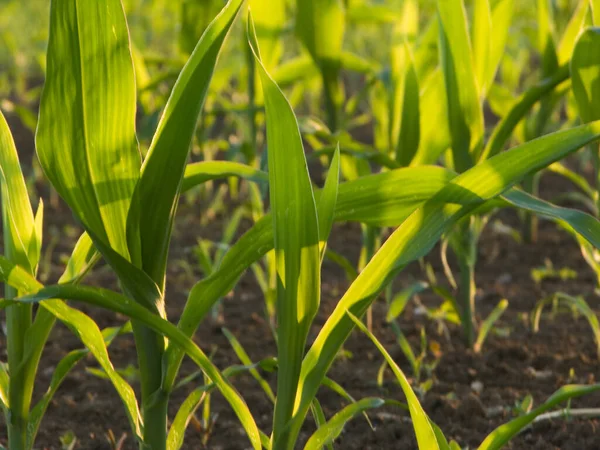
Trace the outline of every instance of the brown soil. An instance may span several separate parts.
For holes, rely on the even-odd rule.
[[[424,407],[449,438],[455,439],[464,447],[474,448],[496,427],[512,418],[514,404],[530,394],[538,405],[565,383],[592,383],[600,379],[600,372],[593,336],[585,319],[564,313],[554,317],[545,313],[539,334],[532,333],[528,318],[538,300],[557,291],[584,295],[591,307],[598,312],[599,300],[593,293],[595,281],[573,240],[550,223],[542,221],[537,244],[518,244],[509,237],[494,233],[489,226],[481,240],[477,279],[480,292],[478,303],[479,317],[486,317],[501,298],[507,298],[511,305],[498,324],[505,334],[491,334],[480,355],[464,348],[458,327],[449,326],[449,336],[444,335],[411,304],[400,319],[403,331],[415,348],[419,346],[421,329],[425,328],[429,342],[433,342],[439,361],[432,374],[433,386],[422,398]],[[71,430],[76,435],[79,449],[111,449],[105,435],[110,429],[117,438],[127,433],[123,449],[136,449],[120,400],[109,383],[86,372],[87,367],[98,367],[93,358],[81,362],[67,378],[49,408],[36,443],[37,449],[61,449],[59,437]],[[202,206],[182,204],[174,235],[168,284],[168,315],[173,322],[177,320],[189,289],[201,276],[192,251],[198,237],[219,239],[224,216],[204,226],[200,225]],[[254,361],[275,355],[275,348],[269,327],[265,320],[263,299],[251,275],[246,275],[223,304],[223,322],[241,342]],[[329,376],[347,389],[354,397],[377,396],[404,401],[403,394],[388,371],[382,389],[377,384],[377,372],[383,358],[365,337],[355,332],[344,347],[348,353],[334,364]],[[415,449],[416,441],[406,412],[388,407],[370,413],[374,432],[363,418],[354,419],[336,442],[336,449]],[[511,442],[507,449],[600,449],[600,419],[557,419],[536,424]],[[248,442],[233,413],[219,394],[213,394],[211,407],[216,420],[206,448],[231,450],[248,448]],[[37,398],[46,389],[56,363],[71,350],[80,347],[78,340],[61,324],[53,332],[43,357],[36,387]],[[61,269],[61,256],[69,253],[76,231],[65,240],[66,225],[74,223],[68,210],[60,203],[46,211],[48,237],[53,233],[61,236],[53,253],[49,280],[55,280]],[[220,369],[239,362],[216,322],[208,320],[200,328],[194,339],[208,353],[214,350],[214,361]],[[251,376],[240,376],[234,382],[250,407],[261,429],[269,433],[273,412],[269,401]],[[347,286],[343,273],[330,263],[325,263],[323,274],[324,290],[320,314],[316,320],[315,333],[332,311]],[[409,366],[385,321],[386,307],[381,299],[374,306],[374,331],[407,374],[411,375]],[[341,223],[332,234],[331,247],[356,262],[360,243],[359,226]],[[531,280],[530,269],[543,265],[547,258],[558,268],[569,267],[577,271],[577,279],[569,281],[549,280],[538,286]],[[134,343],[129,335],[118,339],[110,349],[113,364],[120,369],[136,363]],[[329,417],[346,404],[340,397],[324,389],[318,397]],[[126,318],[103,311],[83,308],[103,327],[123,322]],[[424,277],[418,264],[413,264],[399,276],[396,285],[400,288]],[[87,282],[114,288],[115,282],[107,268],[99,266]],[[191,423],[187,435],[185,449],[201,449],[202,429]],[[197,385],[193,383],[173,393],[171,417],[191,389]],[[573,408],[598,406],[600,394],[573,401]],[[544,184],[542,191],[551,195],[564,187],[553,180]],[[505,223],[518,226],[517,214],[507,211],[499,215]],[[429,258],[440,280],[443,276],[436,249]],[[431,306],[441,303],[434,295],[423,294],[422,303]],[[0,420],[0,444],[7,445],[3,416]],[[181,374],[188,374],[196,370],[193,363],[185,361]],[[308,419],[301,440],[306,439],[314,428]],[[264,374],[272,384],[275,379],[274,374]],[[428,362],[436,359],[429,351]],[[6,347],[3,336],[0,348]],[[191,266],[192,274],[183,269]]]

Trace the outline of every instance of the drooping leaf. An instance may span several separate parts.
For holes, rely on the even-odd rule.
[[[557,391],[544,403],[527,414],[523,415],[499,427],[489,434],[484,441],[478,448],[478,450],[496,450],[500,449],[514,436],[533,421],[535,418],[559,404],[571,399],[592,393],[600,390],[600,385],[596,384],[587,386],[581,385],[570,385],[564,386]]]
[[[456,174],[439,167],[432,166],[397,170],[363,177],[351,182],[340,184],[335,213],[335,221],[358,221],[379,226],[397,226],[427,199],[447,184]],[[273,249],[273,234],[272,219],[270,215],[265,215],[246,233],[234,244],[224,257],[219,268],[212,275],[197,283],[191,291],[178,326],[186,335],[191,336],[201,321],[210,310],[216,301],[232,289],[239,278],[252,264]],[[165,385],[172,387],[183,356],[178,347],[171,347],[167,350],[168,356],[167,373]],[[397,186],[407,186],[398,190]]]
[[[231,176],[241,177],[250,181],[259,182],[268,182],[268,174],[253,167],[239,163],[228,161],[204,161],[187,165],[185,171],[184,177],[181,190],[184,192],[198,185],[208,181],[225,178]]]
[[[185,351],[202,369],[225,397],[236,413],[246,431],[254,449],[261,449],[258,429],[251,414],[242,398],[199,347],[172,324],[126,297],[117,293],[104,289],[71,285],[56,285],[37,290],[19,300],[23,302],[39,302],[43,305],[54,304],[58,301],[49,299],[58,298],[82,302],[124,314],[138,321],[169,338],[174,344],[182,347]],[[78,334],[88,333],[87,329],[82,330],[77,329]],[[80,311],[73,310],[85,317]],[[103,350],[107,351],[103,343],[102,343]],[[89,329],[91,325],[86,325]]]
[[[297,435],[311,402],[323,378],[354,326],[354,322],[347,317],[347,310],[357,316],[361,316],[380,292],[406,264],[425,255],[445,232],[461,219],[489,200],[503,193],[527,175],[560,159],[591,142],[600,138],[600,121],[587,125],[545,136],[488,159],[455,178],[419,208],[388,238],[344,295],[320,332],[304,360],[299,390],[300,400],[291,427],[291,436]]]
[[[563,82],[569,78],[570,74],[569,65],[563,65],[552,76],[543,80],[537,85],[530,88],[518,99],[510,110],[495,127],[493,132],[487,143],[485,148],[481,156],[482,161],[502,151],[508,140],[519,123],[536,103],[551,92]]]
[[[141,435],[141,422],[136,398],[133,389],[115,370],[110,360],[102,334],[94,321],[82,312],[67,305],[64,301],[50,298],[50,300],[41,302],[41,306],[48,311],[56,318],[64,323],[80,340],[88,348],[109,378],[123,401],[132,431],[137,438]],[[23,293],[29,293],[38,291],[44,287],[23,269],[0,255],[0,281],[9,284]]]
[[[352,419],[358,415],[369,409],[380,407],[386,403],[381,398],[365,398],[344,408],[323,425],[319,426],[317,430],[309,439],[304,448],[306,450],[319,450],[333,441],[342,431],[345,425]]]

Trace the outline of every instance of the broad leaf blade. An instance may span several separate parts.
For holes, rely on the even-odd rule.
[[[91,2],[83,0],[67,1],[54,0],[51,4],[50,34],[47,57],[47,76],[40,107],[40,116],[36,139],[38,155],[44,172],[87,230],[93,231],[97,238],[125,258],[129,258],[125,231],[126,219],[133,191],[139,175],[140,160],[135,131],[136,94],[128,31],[120,0],[109,0],[102,2]]]

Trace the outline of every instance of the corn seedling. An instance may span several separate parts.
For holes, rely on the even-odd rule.
[[[532,313],[531,319],[533,331],[538,332],[543,311],[546,306],[552,305],[553,317],[561,305],[566,306],[574,313],[581,314],[588,322],[593,333],[597,348],[597,355],[600,359],[600,324],[597,315],[584,299],[583,297],[576,297],[563,293],[558,292],[549,297],[539,301]]]
[[[141,449],[180,449],[185,429],[210,391],[218,390],[235,411],[253,449],[292,449],[298,446],[300,431],[311,411],[319,428],[305,441],[305,449],[319,449],[332,443],[349,419],[387,403],[378,397],[354,401],[328,419],[317,401],[320,386],[336,386],[326,375],[355,326],[365,330],[360,320],[375,299],[407,264],[425,256],[443,236],[485,209],[506,203],[562,220],[597,248],[600,244],[600,223],[591,216],[545,203],[513,187],[525,177],[600,139],[600,122],[596,121],[536,139],[505,152],[472,158],[481,148],[477,112],[461,93],[451,119],[473,126],[454,129],[453,150],[458,171],[432,166],[399,168],[338,183],[343,158],[334,150],[324,188],[317,191],[310,180],[298,122],[289,103],[263,63],[252,19],[248,19],[248,40],[262,87],[266,113],[267,173],[241,163],[208,161],[187,165],[188,154],[219,52],[243,1],[230,0],[204,32],[177,79],[144,159],[140,155],[135,126],[136,92],[128,28],[120,0],[97,3],[80,0],[52,0],[47,70],[36,137],[38,156],[45,173],[84,229],[63,284],[44,286],[35,278],[40,246],[39,222],[42,216],[31,212],[8,126],[1,129],[2,206],[6,255],[0,259],[0,277],[9,287],[0,305],[9,315],[9,371],[2,370],[2,401],[11,435],[10,449],[32,448],[27,433],[34,417],[28,406],[39,355],[56,318],[67,324],[94,356],[122,398],[133,433]],[[218,300],[231,291],[242,274],[269,252],[273,250],[276,281],[277,386],[273,408],[273,425],[270,437],[259,429],[247,405],[229,379],[237,373],[255,368],[239,349],[236,353],[247,367],[220,370],[190,338]],[[168,249],[178,200],[184,192],[201,183],[234,176],[269,181],[270,210],[223,255],[218,266],[192,288],[178,324],[170,323],[165,312],[165,281]],[[355,221],[375,227],[395,227],[394,233],[373,253],[306,350],[309,332],[319,308],[321,265],[332,226],[335,221]],[[109,363],[105,338],[90,318],[66,305],[65,300],[96,306],[129,316],[135,340],[141,381],[141,408],[131,388]],[[405,393],[421,449],[449,448],[437,427],[430,423],[408,383],[386,356]],[[491,434],[481,448],[497,448],[531,420],[563,400],[598,390],[597,386],[563,388],[545,404]],[[191,393],[168,428],[167,408],[185,353],[201,368],[203,384]],[[77,283],[100,254],[119,278],[121,292]],[[466,30],[453,8],[442,19],[457,20],[452,32]],[[32,320],[32,303],[41,305]],[[459,143],[467,127],[470,139]],[[439,2],[444,8],[456,2]],[[451,38],[444,45],[457,45]]]
[[[454,441],[448,442],[441,429],[430,419],[422,408],[417,398],[404,374],[377,339],[361,322],[357,317],[348,312],[350,318],[360,330],[368,336],[379,350],[394,373],[407,399],[408,404],[419,449],[446,450],[461,449],[460,445]],[[537,419],[544,418],[543,414],[558,405],[577,397],[599,391],[600,385],[587,386],[579,385],[570,385],[564,386],[557,391],[545,402],[529,412],[530,407],[520,416],[492,431],[477,448],[483,450],[500,449],[515,436]]]

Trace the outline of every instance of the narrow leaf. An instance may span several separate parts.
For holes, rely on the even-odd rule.
[[[248,38],[255,57],[263,88],[266,113],[270,195],[274,235],[275,262],[277,269],[278,360],[279,364],[277,394],[274,417],[273,442],[277,443],[293,412],[296,390],[308,332],[318,309],[320,298],[320,274],[319,227],[316,207],[297,120],[285,96],[266,71],[262,63],[251,15],[248,19]]]

